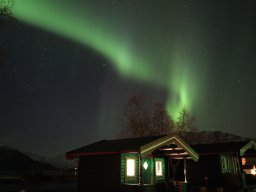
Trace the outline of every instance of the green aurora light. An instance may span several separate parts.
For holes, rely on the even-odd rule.
[[[158,24],[162,20],[162,15],[149,17],[151,10],[145,10],[144,6],[139,6],[138,11],[132,14],[131,11],[124,6],[117,9],[111,4],[102,3],[102,7],[97,7],[92,3],[86,1],[82,3],[72,1],[44,0],[17,0],[14,11],[14,15],[21,21],[83,44],[93,49],[110,60],[114,67],[123,78],[134,80],[163,88],[169,93],[166,105],[168,111],[174,119],[176,118],[179,110],[184,107],[191,111],[199,90],[202,90],[202,83],[198,80],[202,78],[202,74],[198,73],[200,67],[205,60],[201,55],[202,45],[199,40],[201,35],[198,32],[198,28],[181,24],[184,17],[178,13],[172,7],[168,13],[166,23],[162,25]],[[129,15],[136,19],[132,23]]]

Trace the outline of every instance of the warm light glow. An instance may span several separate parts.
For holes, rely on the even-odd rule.
[[[144,162],[143,166],[146,171],[148,167],[148,163],[146,162]]]
[[[246,163],[246,158],[242,158],[242,165],[245,165]]]
[[[156,161],[156,176],[162,176],[162,162],[160,161]]]
[[[135,176],[135,159],[127,159],[126,162],[126,175],[129,176]]]
[[[252,170],[251,168],[251,173],[252,175],[256,175],[256,169],[254,165]]]

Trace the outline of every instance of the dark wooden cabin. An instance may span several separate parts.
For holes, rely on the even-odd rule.
[[[171,184],[175,184],[177,190],[186,191],[187,186],[186,167],[186,159],[191,159],[197,162],[199,157],[197,153],[178,136],[173,135],[171,136],[155,136],[135,138],[112,140],[103,140],[69,152],[65,155],[70,159],[79,158],[79,171],[78,190],[79,192],[90,191],[111,191],[116,192],[141,191],[141,190],[150,192],[173,191],[171,188],[175,187]],[[170,173],[171,160],[176,160],[179,159],[183,162],[185,168],[183,174],[184,181],[172,181],[172,173]]]
[[[200,185],[210,189],[217,189],[227,191],[248,190],[256,189],[256,168],[255,170],[256,162],[256,142],[253,140],[249,141],[237,142],[206,144],[191,145],[197,152],[200,156],[200,160],[196,163],[191,161],[187,163],[188,175],[188,179],[190,180],[192,187],[195,191],[199,189]]]

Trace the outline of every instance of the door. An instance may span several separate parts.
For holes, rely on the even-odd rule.
[[[142,180],[143,184],[152,184],[153,176],[153,164],[151,158],[143,158],[142,161]]]

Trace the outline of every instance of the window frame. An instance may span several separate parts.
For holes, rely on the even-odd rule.
[[[125,162],[125,177],[131,178],[135,178],[136,176],[136,158],[130,157],[126,157]],[[128,164],[129,166],[128,161],[131,160],[133,161],[133,175],[128,175]]]
[[[221,168],[222,174],[230,173],[229,172],[228,163],[227,156],[225,155],[221,155],[220,158]]]
[[[163,177],[163,164],[162,160],[156,160],[155,163],[155,176],[158,177]],[[157,169],[160,168],[160,170]]]

